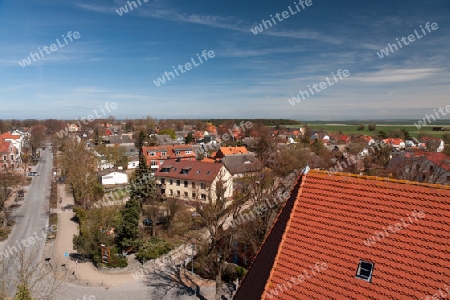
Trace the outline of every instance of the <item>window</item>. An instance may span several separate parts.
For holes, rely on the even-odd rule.
[[[192,182],[192,188],[196,188],[196,186],[195,182]]]
[[[151,166],[157,166],[158,165],[158,161],[151,161]]]
[[[184,192],[184,197],[187,198],[188,198],[188,192]]]
[[[161,178],[161,184],[165,184],[165,178]]]
[[[164,150],[161,154],[161,156],[167,156],[167,152],[165,151]]]
[[[8,156],[4,155],[3,160],[6,161],[6,157]]]
[[[434,166],[430,166],[429,169],[430,172],[433,172],[434,170]]]
[[[188,187],[188,181],[184,181],[184,187]]]
[[[177,180],[176,183],[177,186],[180,186],[180,180]]]
[[[176,155],[180,155],[180,151],[176,151],[175,153]]]
[[[206,184],[205,183],[201,183],[201,189],[206,189]]]
[[[173,192],[172,188],[169,192],[170,196],[174,195],[173,194]]]
[[[447,181],[450,181],[450,176],[447,176]]]
[[[211,172],[212,171],[207,171],[206,175],[207,174],[208,176]]]
[[[177,194],[177,196],[180,197],[181,193],[178,189]]]
[[[192,151],[189,150],[185,151],[185,154],[191,154],[191,152]]]
[[[201,198],[202,200],[206,200],[206,195],[205,194],[201,194]]]
[[[198,175],[200,172],[200,170],[198,170],[197,173]]]
[[[156,156],[156,153],[154,152],[149,152],[149,156]]]
[[[173,180],[171,178],[170,180],[170,185],[174,184],[173,183]]]
[[[187,175],[189,173],[190,169],[191,168],[185,168],[184,170],[183,168],[180,174]]]
[[[170,172],[170,168],[163,168],[162,167],[161,172],[168,173]]]
[[[196,194],[194,193],[192,193],[192,198],[195,199],[196,198]]]
[[[359,264],[358,265],[357,272],[355,277],[358,278],[362,279],[368,282],[371,282],[374,265],[373,263],[360,260]]]

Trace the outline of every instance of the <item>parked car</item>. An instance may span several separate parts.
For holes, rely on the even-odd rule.
[[[37,172],[30,172],[29,171],[28,176],[39,176]]]
[[[167,223],[167,217],[158,217],[157,220],[156,225],[161,225],[159,224]],[[147,217],[148,218],[144,219],[143,224],[146,226],[152,226],[153,224],[152,220],[151,220]]]
[[[22,189],[17,192],[17,197],[21,197],[19,198],[24,197],[24,189],[23,191]]]

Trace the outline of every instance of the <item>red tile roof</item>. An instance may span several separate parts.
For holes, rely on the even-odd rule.
[[[244,154],[248,154],[248,151],[246,147],[220,147],[220,149],[216,155],[218,157],[223,157],[229,155]]]
[[[160,169],[156,171],[155,176],[160,177],[188,180],[211,182],[216,178],[224,164],[218,163],[212,163],[197,161],[190,161],[182,160],[178,162],[175,160],[166,160],[163,165],[161,165]],[[189,170],[188,174],[181,174],[183,170]],[[165,173],[166,169],[170,169],[170,171]]]
[[[435,185],[337,173],[330,175],[320,171],[311,171],[304,178],[280,244],[262,299],[344,299],[419,299],[436,293],[450,282],[450,246],[449,242],[450,224],[450,186]],[[371,283],[355,277],[360,259],[375,263]],[[383,233],[389,231],[389,235],[368,247],[364,242],[378,232]],[[300,283],[294,284],[289,281],[293,275],[297,278],[306,271],[311,276]],[[312,275],[310,269],[317,263],[326,263],[328,268]],[[423,218],[409,219],[413,211],[423,211]],[[275,296],[273,291],[283,284],[289,287]],[[396,225],[405,226],[394,234],[387,228]]]
[[[404,143],[404,141],[402,139],[398,138],[387,138],[382,141],[385,143],[391,145],[400,145],[400,143]]]
[[[429,160],[438,166],[446,170],[450,170],[450,157],[445,155],[441,153],[434,153],[432,154],[427,156],[428,161]]]
[[[7,132],[6,132],[2,134],[1,133],[0,138],[1,140],[8,139],[20,139],[20,135],[12,135],[11,133]]]
[[[149,165],[151,160],[161,160],[177,158],[194,158],[196,157],[192,147],[188,145],[174,145],[176,146],[168,145],[163,145],[165,146],[143,147],[142,148],[146,160]],[[151,152],[155,152],[155,156],[150,156],[149,153]],[[184,151],[191,151],[191,154],[185,154]],[[180,151],[180,155],[176,155],[176,151]],[[164,157],[162,154],[164,151],[166,154]]]
[[[3,141],[5,140],[0,140],[0,153],[10,153],[10,150],[11,142]]]

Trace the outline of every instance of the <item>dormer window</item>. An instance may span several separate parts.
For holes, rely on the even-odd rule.
[[[176,151],[175,153],[176,155],[180,155],[181,152],[180,151]]]
[[[362,279],[370,283],[371,282],[374,265],[374,263],[365,261],[364,260],[360,260],[355,277],[358,278]]]
[[[149,156],[156,156],[156,152],[149,152]]]
[[[161,154],[161,156],[167,156],[167,152],[165,151],[164,150]]]
[[[192,168],[183,168],[180,173],[180,174],[187,175],[191,169]]]

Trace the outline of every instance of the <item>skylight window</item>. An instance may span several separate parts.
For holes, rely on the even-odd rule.
[[[198,175],[200,172],[200,170],[198,170],[197,173]]]
[[[358,278],[362,279],[368,282],[371,282],[374,265],[374,263],[368,262],[361,260],[360,261],[358,265],[357,272],[355,277]]]
[[[207,171],[206,175],[207,174],[208,176],[211,172],[212,171]]]

